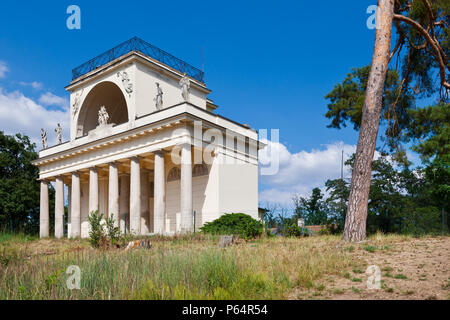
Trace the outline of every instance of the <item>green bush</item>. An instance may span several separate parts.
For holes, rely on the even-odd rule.
[[[104,225],[102,222],[103,218],[103,214],[99,214],[98,210],[90,213],[88,220],[90,225],[89,240],[91,244],[94,248],[105,248],[111,245],[115,245],[120,239],[120,232],[119,228],[115,227],[115,221],[112,216],[106,219]]]
[[[281,233],[283,236],[290,237],[298,237],[302,236],[302,229],[298,226],[293,224],[291,225],[285,225],[282,229]]]
[[[305,228],[302,228],[297,225],[293,224],[286,224],[281,230],[281,235],[285,236],[286,237],[295,237],[308,236],[309,234],[309,230]]]
[[[105,224],[106,222],[106,228],[108,232],[108,236],[110,240],[113,245],[117,244],[120,239],[121,233],[120,235],[120,230],[119,228],[115,226],[115,221],[113,216],[109,217],[111,218],[106,219]]]
[[[102,247],[106,240],[106,236],[101,222],[103,218],[103,214],[99,214],[99,212],[98,211],[94,211],[89,214],[88,220],[90,225],[89,240],[92,246],[96,248]]]
[[[257,220],[246,214],[242,213],[233,213],[231,214],[226,214],[215,220],[211,222],[205,223],[203,227],[199,230],[204,233],[223,235],[228,234],[239,235],[246,239],[254,238],[260,236],[263,231],[263,224]]]

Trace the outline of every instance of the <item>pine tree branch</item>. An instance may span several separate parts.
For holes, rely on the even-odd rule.
[[[438,43],[438,41],[436,37],[435,32],[434,26],[436,25],[435,22],[437,19],[434,14],[432,9],[431,5],[428,0],[422,0],[427,8],[430,21],[430,23],[429,27],[431,31],[431,36],[436,43]],[[440,52],[442,56],[444,61],[444,65],[446,65],[448,64],[448,60],[446,55],[443,49],[439,46]]]
[[[399,38],[396,45],[394,49],[390,55],[389,60],[387,61],[391,62],[390,61],[394,56],[397,52],[398,51],[400,52],[399,48],[403,47],[404,39],[405,38],[403,33],[399,32]]]
[[[441,82],[441,86],[445,87],[446,89],[450,89],[450,84],[446,80],[446,66],[443,58],[441,54],[441,50],[440,46],[431,36],[419,23],[408,17],[398,14],[394,14],[394,20],[404,22],[408,24],[414,28],[422,35],[433,50],[435,58],[436,58],[439,65]]]

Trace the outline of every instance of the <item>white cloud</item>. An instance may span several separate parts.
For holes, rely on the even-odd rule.
[[[35,81],[31,82],[24,82],[22,81],[18,83],[23,86],[29,86],[33,88],[34,89],[38,90],[42,88],[43,86],[43,84],[39,82]]]
[[[43,84],[39,82],[33,81],[35,82],[31,82],[31,86],[35,89],[39,89],[42,88]]]
[[[63,136],[67,142],[69,135],[69,122],[70,116],[68,110],[49,110],[40,104],[25,96],[20,91],[7,92],[0,87],[0,129],[6,134],[12,134],[21,133],[29,136],[32,142],[36,143],[39,151],[41,148],[40,129],[44,128],[47,132],[49,146],[56,144],[56,135],[54,131],[58,122],[64,127]]]
[[[0,78],[4,78],[6,75],[6,74],[9,70],[9,69],[6,63],[2,61],[0,61]]]
[[[314,149],[310,151],[302,151],[295,153],[291,153],[283,144],[265,141],[270,155],[270,150],[279,155],[279,169],[276,174],[267,176],[263,175],[260,176],[260,182],[263,190],[259,193],[260,203],[269,202],[278,203],[285,206],[290,206],[292,203],[292,195],[297,194],[304,196],[308,196],[314,187],[322,188],[328,179],[336,179],[340,177],[341,171],[341,164],[342,150],[344,150],[344,163],[355,151],[357,146],[344,144],[343,142],[338,142],[331,144],[324,145],[322,149]],[[268,162],[267,153],[260,151],[260,160],[263,165]],[[344,166],[344,177],[349,178],[351,174],[349,167]]]
[[[41,95],[39,99],[39,103],[46,106],[56,106],[63,107],[64,109],[68,109],[69,103],[67,99],[53,94],[54,93],[48,92],[46,93]]]

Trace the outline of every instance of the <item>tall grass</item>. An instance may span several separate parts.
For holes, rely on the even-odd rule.
[[[311,239],[263,239],[222,249],[217,246],[217,237],[191,236],[172,239],[159,237],[152,240],[153,246],[151,250],[138,250],[125,252],[119,250],[101,251],[86,247],[80,242],[64,242],[57,250],[44,255],[25,248],[16,254],[16,258],[0,263],[0,299],[283,299],[295,286],[309,287],[325,273],[339,273],[351,264],[347,251],[335,248],[340,238],[330,236]],[[69,265],[78,265],[81,270],[81,290],[68,290],[66,284],[67,276],[65,272]],[[41,245],[49,245],[58,240],[46,240],[47,242],[35,241]]]
[[[39,236],[33,235],[29,235],[22,233],[4,233],[0,232],[0,243],[11,242],[20,242],[22,243],[37,240]]]

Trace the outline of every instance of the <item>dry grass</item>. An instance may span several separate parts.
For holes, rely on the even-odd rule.
[[[152,249],[127,252],[120,250],[98,251],[90,248],[88,241],[74,240],[60,240],[6,239],[0,237],[0,299],[303,299],[384,298],[369,294],[365,287],[367,277],[364,273],[368,265],[377,263],[393,276],[385,281],[382,293],[390,295],[403,291],[402,298],[416,298],[421,288],[406,285],[415,279],[408,268],[401,269],[391,262],[383,262],[395,258],[396,253],[422,249],[432,255],[431,243],[440,244],[444,249],[450,238],[427,238],[417,239],[403,236],[378,234],[359,244],[343,244],[338,236],[324,236],[308,238],[268,238],[239,243],[224,249],[218,248],[218,237],[197,235],[173,238],[157,237],[152,238]],[[66,287],[66,268],[70,265],[79,265],[82,271],[81,290],[70,291]],[[440,290],[448,293],[448,269],[441,274],[444,280],[439,286]],[[448,251],[439,253],[443,262],[448,262]],[[434,296],[441,298],[446,296],[432,290]],[[404,262],[398,260],[398,265],[411,262],[405,258]],[[426,267],[419,276],[430,272]],[[396,282],[403,282],[401,287],[396,286]],[[368,246],[372,247],[370,251],[364,250]]]
[[[86,241],[54,240],[16,241],[12,240],[0,242],[0,251],[3,261],[0,267],[0,299],[178,299],[285,299],[292,288],[300,286],[311,287],[323,273],[338,274],[340,270],[350,264],[346,251],[335,249],[332,243],[338,242],[338,238],[326,237],[312,239],[262,239],[251,242],[245,242],[223,249],[218,248],[218,237],[198,236],[192,237],[165,238],[159,237],[152,240],[153,245],[151,250],[138,250],[126,253],[119,250],[113,250],[102,252],[91,249]],[[69,291],[65,285],[65,270],[70,265],[79,265],[82,271],[82,291]]]

